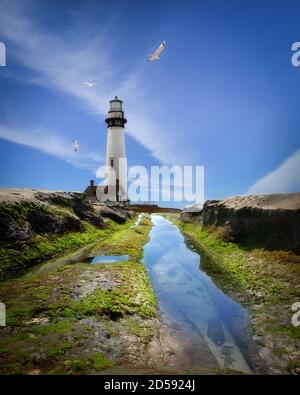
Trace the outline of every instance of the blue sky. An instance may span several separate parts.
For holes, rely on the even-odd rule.
[[[293,43],[300,40],[299,19],[300,1],[191,1],[157,0],[99,1],[12,1],[0,0],[0,41],[6,44],[7,67],[0,67],[0,187],[25,187],[72,190],[83,190],[105,158],[106,134],[105,116],[109,100],[116,95],[122,98],[128,122],[126,130],[126,142],[129,164],[150,166],[160,164],[205,165],[205,198],[210,199],[248,193],[292,192],[300,190],[300,132],[299,128],[300,68],[293,67],[291,61]],[[147,63],[147,57],[165,39],[168,44],[159,62]],[[80,141],[80,149],[77,154],[71,150],[74,137]],[[93,88],[85,87],[84,81],[97,82]]]

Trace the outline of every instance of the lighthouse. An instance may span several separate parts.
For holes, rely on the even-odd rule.
[[[105,122],[107,123],[107,136],[106,161],[104,175],[100,178],[104,177],[104,184],[96,186],[93,179],[90,184],[85,190],[86,199],[90,201],[111,202],[129,202],[127,192],[127,161],[125,147],[125,132],[124,128],[127,121],[124,115],[123,108],[123,103],[116,95],[115,98],[109,102],[110,106]]]
[[[105,183],[103,200],[108,200],[114,202],[128,202],[127,191],[127,162],[125,146],[125,130],[124,128],[127,121],[124,115],[123,106],[123,102],[116,95],[115,98],[109,102],[110,105],[107,117],[105,121],[107,124],[107,136],[106,159],[106,166]]]

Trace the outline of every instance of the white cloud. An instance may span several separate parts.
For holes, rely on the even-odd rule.
[[[247,193],[250,194],[286,193],[291,192],[300,191],[300,149],[295,152],[288,158],[276,169],[260,179],[249,189]]]
[[[112,41],[107,37],[109,33],[105,26],[96,37],[87,41],[80,32],[76,31],[67,39],[45,31],[38,24],[33,17],[28,18],[20,3],[14,3],[7,1],[3,1],[0,15],[0,35],[12,44],[13,57],[21,64],[34,71],[36,75],[32,78],[32,82],[40,84],[48,88],[56,89],[74,98],[84,104],[85,109],[99,115],[106,115],[108,101],[117,93],[125,100],[126,112],[129,122],[128,133],[151,152],[154,157],[163,163],[179,163],[183,161],[181,149],[175,150],[174,144],[174,131],[168,123],[165,128],[152,120],[149,114],[154,113],[151,109],[151,103],[143,94],[143,83],[145,67],[139,64],[131,74],[127,75],[120,73],[118,58],[114,59],[112,55]],[[84,85],[84,81],[94,81],[97,85],[90,90]]]
[[[27,131],[14,129],[7,127],[0,126],[0,138],[4,139],[8,141],[27,146],[59,158],[77,167],[94,171],[100,164],[100,162],[104,159],[99,157],[96,153],[80,151],[74,152],[72,146],[72,141],[68,142],[62,139],[57,133],[53,133],[53,131],[39,129],[32,131]]]

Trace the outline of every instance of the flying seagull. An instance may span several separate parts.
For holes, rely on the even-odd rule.
[[[148,60],[148,62],[151,62],[155,60],[159,60],[160,58],[160,56],[159,56],[165,48],[166,44],[166,41],[163,41],[159,46],[153,53],[149,55]]]
[[[72,147],[73,145],[73,149],[76,153],[78,151],[79,147],[80,147],[79,142],[78,140],[73,140],[73,143]]]
[[[84,85],[90,88],[96,85],[97,83],[88,82],[84,82]]]

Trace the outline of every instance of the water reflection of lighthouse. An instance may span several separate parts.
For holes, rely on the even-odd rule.
[[[105,182],[101,198],[101,200],[108,200],[114,202],[123,202],[128,200],[127,195],[127,163],[125,147],[125,132],[124,127],[127,121],[124,116],[123,107],[122,109],[123,102],[115,96],[115,98],[110,101],[110,108],[105,122],[107,123],[107,138],[106,161],[106,165]]]

